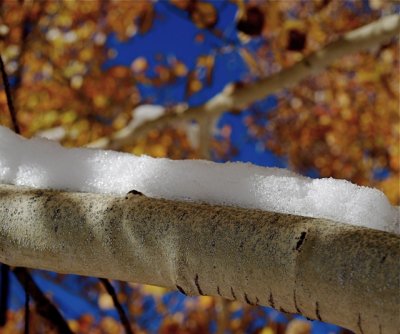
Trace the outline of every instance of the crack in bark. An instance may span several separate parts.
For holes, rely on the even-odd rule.
[[[272,292],[270,292],[269,298],[268,300],[271,307],[275,309],[275,305],[273,297]]]
[[[217,286],[217,291],[218,295],[222,297],[220,290],[220,288],[221,287]]]
[[[301,232],[301,234],[297,243],[295,249],[300,252],[300,250],[302,246],[305,241],[307,233],[308,232]]]
[[[296,291],[294,288],[293,293],[294,303],[296,311],[298,314],[302,314],[302,313],[298,306],[297,301],[296,295]]]
[[[279,311],[285,314],[292,314],[286,310],[282,307],[281,308],[280,306]]]
[[[196,274],[195,278],[194,282],[195,280],[195,284],[197,288],[198,292],[200,295],[204,295],[204,294],[202,290],[199,283],[199,276],[200,275]]]
[[[247,304],[252,305],[253,305],[255,304],[251,302],[248,297],[247,293],[244,293],[244,298]]]
[[[234,300],[236,300],[237,299],[233,289],[231,286],[230,290],[231,288],[231,293]]]
[[[186,292],[184,290],[181,286],[177,285],[176,286],[177,290],[186,296],[187,296]]]
[[[319,304],[320,303],[316,302],[316,309],[315,313],[316,311],[316,316],[319,321],[323,321],[322,320],[319,309]]]
[[[362,321],[361,319],[361,315],[359,312],[357,324],[361,334],[364,334],[364,332],[361,325]]]

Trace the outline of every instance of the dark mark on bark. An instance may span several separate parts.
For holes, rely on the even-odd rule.
[[[217,291],[218,295],[222,297],[219,286],[217,286]]]
[[[177,290],[182,293],[182,294],[187,295],[183,289],[183,288],[178,285],[176,285]]]
[[[280,306],[279,311],[286,314],[290,314],[290,312],[289,312],[283,308],[281,307]]]
[[[300,314],[302,313],[298,306],[297,301],[296,295],[296,291],[294,288],[293,295],[295,307],[297,313]]]
[[[133,190],[130,191],[126,194],[139,195],[144,195],[142,193],[138,191],[133,189]]]
[[[302,232],[296,245],[296,248],[294,248],[298,251],[300,251],[300,249],[302,246],[305,240],[307,233],[308,232]]]
[[[236,300],[236,296],[232,287],[229,289],[231,289],[231,293],[234,300]]]
[[[186,218],[187,214],[187,212],[183,211],[179,216],[179,220],[182,221]]]
[[[306,67],[311,67],[311,62],[309,60],[305,58],[303,61]]]
[[[52,200],[52,195],[49,195],[46,199],[45,203],[43,204],[45,205]],[[39,195],[41,195],[40,193]]]
[[[58,225],[56,224],[54,228],[54,232],[57,233],[58,229]]]
[[[382,327],[380,323],[379,326],[379,334],[382,334]]]
[[[270,306],[273,308],[275,308],[275,305],[273,297],[272,292],[270,292],[269,301]]]
[[[387,257],[387,255],[388,254],[384,255],[380,261],[380,262],[382,265],[385,261]]]
[[[198,274],[196,274],[195,279],[195,284],[200,295],[204,295],[204,294],[200,286],[199,282],[199,278]]]
[[[322,320],[319,309],[319,304],[320,303],[316,302],[316,316],[319,321],[323,321]]]
[[[247,304],[252,305],[254,305],[249,299],[246,292],[245,294],[244,292],[244,298]]]
[[[362,321],[361,319],[361,315],[359,312],[357,324],[361,334],[362,334],[364,333],[361,325]]]
[[[54,212],[52,217],[52,221],[53,220],[60,218],[60,211],[61,211],[58,207]]]

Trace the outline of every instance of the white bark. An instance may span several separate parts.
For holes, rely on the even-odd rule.
[[[30,189],[0,184],[0,261],[9,265],[45,269],[63,273],[70,273],[157,285],[179,290],[190,295],[214,295],[254,304],[271,306],[282,311],[302,314],[310,318],[338,324],[359,333],[399,333],[400,286],[400,237],[394,234],[317,219],[245,209],[153,199],[138,195],[120,197],[101,194],[76,193]]]
[[[272,75],[252,83],[241,86],[230,84],[220,93],[201,106],[183,109],[178,107],[176,111],[161,116],[138,127],[128,127],[119,131],[109,138],[101,138],[87,146],[99,148],[108,148],[117,150],[153,129],[170,123],[176,120],[199,120],[205,113],[217,117],[224,112],[242,108],[280,90],[293,86],[309,76],[320,72],[335,61],[339,60],[344,56],[378,46],[399,35],[400,31],[400,15],[394,14],[382,18],[374,22],[344,34],[339,38],[318,51],[304,58],[299,62],[292,66]]]

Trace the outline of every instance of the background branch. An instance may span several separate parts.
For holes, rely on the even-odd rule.
[[[119,301],[116,293],[114,288],[109,280],[103,278],[99,278],[100,282],[102,283],[105,288],[107,292],[111,297],[113,301],[115,307],[119,315],[122,324],[127,334],[134,334],[134,333],[130,325],[128,317],[127,317],[123,308]]]
[[[0,312],[0,327],[4,326],[7,320],[8,301],[9,297],[10,287],[10,279],[9,274],[10,270],[9,266],[5,264],[1,264],[0,273],[1,271],[1,279]],[[17,119],[12,97],[11,89],[4,63],[1,54],[0,57],[0,70],[1,74],[7,101],[7,105],[14,129],[17,134],[20,134],[20,130],[19,125]]]
[[[17,119],[12,97],[11,89],[3,60],[0,54],[0,72],[1,70],[2,79],[7,100],[7,104],[14,129],[14,130],[17,134],[21,134]]]
[[[57,333],[64,334],[73,334],[69,327],[67,323],[57,308],[45,295],[34,281],[26,268],[17,267],[12,269],[16,277],[22,286],[27,290],[29,294],[35,302],[37,312],[45,319],[49,322],[53,329],[55,329]]]
[[[249,84],[228,84],[224,90],[202,105],[195,107],[183,109],[180,108],[129,130],[123,129],[117,132],[109,138],[101,138],[87,146],[98,148],[107,148],[117,150],[135,140],[149,131],[166,125],[177,120],[188,120],[198,119],[201,114],[211,114],[216,117],[229,110],[242,108],[280,90],[293,86],[309,76],[320,72],[329,65],[347,55],[367,49],[376,47],[397,36],[400,32],[400,15],[394,14],[382,18],[376,21],[346,33],[336,40],[315,53],[305,57],[299,62],[292,66],[272,75]]]

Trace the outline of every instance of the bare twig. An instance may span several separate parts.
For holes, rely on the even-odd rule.
[[[21,285],[27,289],[29,294],[35,302],[37,312],[44,318],[49,321],[52,326],[58,333],[65,334],[73,334],[66,321],[56,307],[45,295],[34,281],[30,274],[26,268],[16,267],[12,270]]]
[[[10,286],[9,281],[9,273],[10,269],[8,265],[2,264],[1,267],[1,287],[0,310],[0,327],[4,326],[6,322],[7,318],[8,303]],[[14,129],[16,133],[20,134],[20,131],[16,116],[16,114],[13,103],[10,85],[3,60],[0,54],[0,69],[2,77],[3,84],[7,99],[7,104],[12,121]]]
[[[13,103],[10,85],[9,82],[4,63],[2,58],[0,54],[0,69],[2,77],[4,87],[7,99],[7,103],[10,114],[15,132],[19,134],[20,134],[20,129],[17,121],[16,112]]]
[[[25,304],[24,309],[25,307],[24,320],[25,325],[24,330],[24,334],[29,334],[30,322],[30,308],[29,306],[30,302],[30,298],[28,290],[28,275],[27,277],[26,275],[24,284],[25,296]]]
[[[102,283],[105,288],[107,292],[112,298],[115,307],[119,315],[122,324],[127,334],[134,334],[134,332],[131,327],[128,319],[122,306],[119,302],[117,295],[114,288],[108,279],[103,278],[99,278],[100,282]]]
[[[8,303],[9,289],[9,266],[5,264],[1,264],[1,273],[0,271],[1,279],[1,285],[0,306],[0,327],[2,327],[5,325],[7,318]]]

